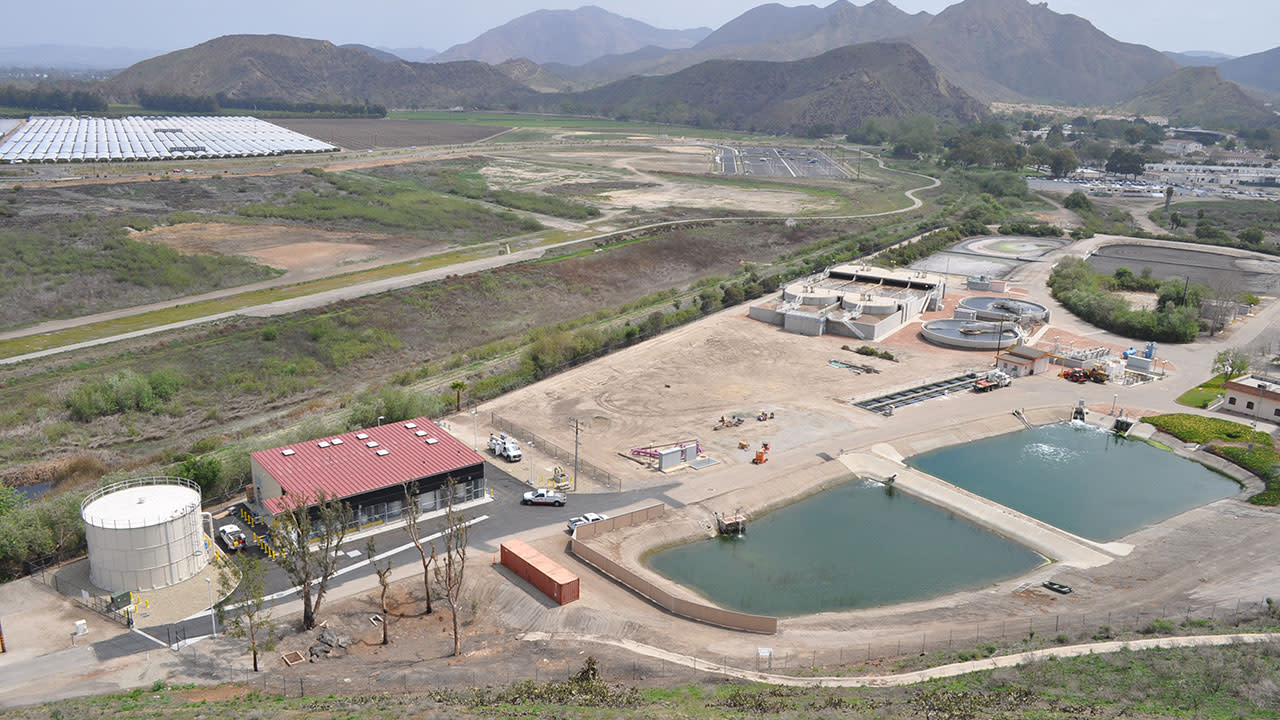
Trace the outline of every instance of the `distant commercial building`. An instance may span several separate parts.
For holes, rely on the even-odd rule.
[[[1152,163],[1145,166],[1146,175],[1156,177],[1160,183],[1187,186],[1231,186],[1244,184],[1265,185],[1275,185],[1280,179],[1280,168],[1274,167],[1223,165],[1200,165],[1177,163]]]
[[[443,489],[451,478],[455,484],[455,503],[480,498],[487,492],[483,457],[427,418],[418,418],[251,453],[252,501],[259,513],[268,518],[293,508],[294,501],[313,505],[319,493],[345,500],[351,507],[354,521],[361,525],[397,519],[406,511],[405,491],[415,483],[420,508],[423,512],[443,507],[448,501]]]

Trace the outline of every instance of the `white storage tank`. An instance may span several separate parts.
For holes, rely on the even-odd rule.
[[[127,480],[101,488],[87,496],[82,503],[81,512],[85,523],[91,583],[113,593],[151,590],[176,584],[194,576],[203,570],[209,560],[201,519],[201,494],[198,486],[188,480],[170,477],[152,477]]]

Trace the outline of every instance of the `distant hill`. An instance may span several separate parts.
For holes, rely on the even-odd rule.
[[[941,11],[925,29],[913,33],[908,40],[946,72],[949,78],[982,99],[1028,99],[1083,104],[1123,102],[1150,83],[1179,69],[1175,62],[1149,47],[1116,41],[1080,17],[1052,12],[1045,3],[1031,4],[1026,0],[965,0]]]
[[[565,101],[583,111],[615,117],[779,133],[805,134],[815,130],[839,133],[869,116],[924,113],[969,121],[985,116],[985,107],[946,80],[922,54],[906,43],[870,43],[836,49],[817,57],[789,62],[712,60],[667,76],[630,78],[580,93],[546,99],[557,107]]]
[[[735,18],[690,49],[661,53],[649,47],[632,53],[601,57],[576,69],[552,68],[558,75],[578,82],[597,84],[636,74],[667,74],[711,59],[794,60],[812,57],[838,47],[869,41],[905,39],[922,52],[954,83],[983,100],[1040,100],[1090,105],[1122,102],[1150,83],[1179,69],[1179,63],[1146,46],[1122,43],[1106,35],[1081,17],[1053,12],[1043,3],[1032,4],[1026,0],[964,0],[931,17],[928,13],[907,14],[887,0],[875,0],[859,7],[845,0],[837,0],[827,7],[762,5]]]
[[[579,88],[574,84],[527,59],[521,58],[507,61],[494,66],[499,71],[516,81],[534,90],[545,93],[558,92],[569,92]]]
[[[428,64],[380,61],[364,50],[340,48],[330,42],[277,35],[233,35],[219,38],[139,63],[103,82],[103,91],[115,100],[133,100],[139,90],[210,97],[221,92],[235,98],[274,98],[293,102],[372,103],[395,107],[498,106],[536,93],[485,63],[471,62]]]
[[[402,58],[390,52],[378,49],[365,45],[352,43],[338,46],[342,48],[358,50],[366,53],[383,62],[404,62]]]
[[[1259,88],[1272,93],[1280,93],[1280,46],[1270,50],[1229,60],[1218,66],[1220,75],[1224,78],[1240,84]]]
[[[860,7],[845,0],[837,0],[823,9],[812,5],[791,7],[771,3],[749,10],[713,32],[692,48],[674,51],[648,47],[626,54],[604,56],[573,70],[555,67],[557,74],[583,83],[598,84],[637,74],[668,74],[713,59],[789,61],[813,57],[840,47],[898,37],[927,25],[932,16],[927,13],[907,14],[887,0],[874,0]]]
[[[159,54],[156,50],[117,47],[109,48],[46,44],[20,46],[0,47],[0,67],[23,68],[54,68],[62,70],[111,70],[120,69]]]
[[[378,46],[377,49],[390,53],[408,62],[426,62],[433,58],[439,54],[437,50],[419,47],[409,48],[390,48]]]
[[[1236,129],[1280,126],[1280,117],[1260,102],[1250,97],[1236,84],[1222,79],[1216,67],[1187,67],[1144,88],[1140,93],[1123,105],[1125,111],[1139,115],[1160,115],[1170,117],[1175,124],[1186,126],[1195,125],[1212,129]]]
[[[486,32],[469,42],[453,46],[434,58],[433,62],[464,60],[478,60],[495,64],[514,58],[527,58],[539,64],[550,62],[579,65],[605,55],[627,53],[649,45],[671,48],[683,48],[691,46],[712,32],[707,28],[680,30],[661,29],[590,5],[573,10],[540,10],[522,16]]]
[[[1162,54],[1183,66],[1191,67],[1206,66],[1217,66],[1234,58],[1232,56],[1212,51],[1198,51],[1176,52],[1165,51]]]

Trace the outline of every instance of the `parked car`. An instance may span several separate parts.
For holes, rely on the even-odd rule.
[[[570,519],[567,524],[570,532],[580,526],[602,521],[608,519],[608,515],[587,512],[581,516],[577,516]]]
[[[247,538],[244,532],[235,524],[227,524],[222,526],[218,530],[218,536],[225,548],[229,551],[236,551],[242,549],[247,546]]]
[[[525,505],[552,505],[558,507],[563,506],[567,501],[567,496],[553,490],[544,488],[524,493],[521,503]]]

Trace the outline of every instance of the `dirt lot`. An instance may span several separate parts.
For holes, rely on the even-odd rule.
[[[776,187],[758,188],[699,181],[695,178],[675,178],[657,173],[687,173],[693,175],[711,172],[714,153],[711,149],[699,146],[664,146],[652,148],[619,148],[559,151],[553,154],[538,152],[521,153],[520,159],[486,167],[485,176],[496,186],[551,186],[596,181],[602,178],[643,183],[645,186],[603,191],[597,196],[600,201],[617,209],[631,208],[647,211],[673,207],[702,208],[776,214],[802,214],[829,211],[836,207],[835,200],[798,190],[792,191]]]
[[[165,244],[185,252],[249,256],[266,265],[287,271],[281,281],[297,281],[399,260],[446,249],[449,245],[408,236],[326,229],[306,226],[265,224],[245,225],[218,223],[184,223],[133,234],[136,239]]]
[[[437,123],[403,119],[330,119],[288,118],[270,120],[275,124],[349,150],[366,150],[378,148],[403,148],[418,146],[450,145],[472,143],[499,134],[509,128],[469,124]]]

